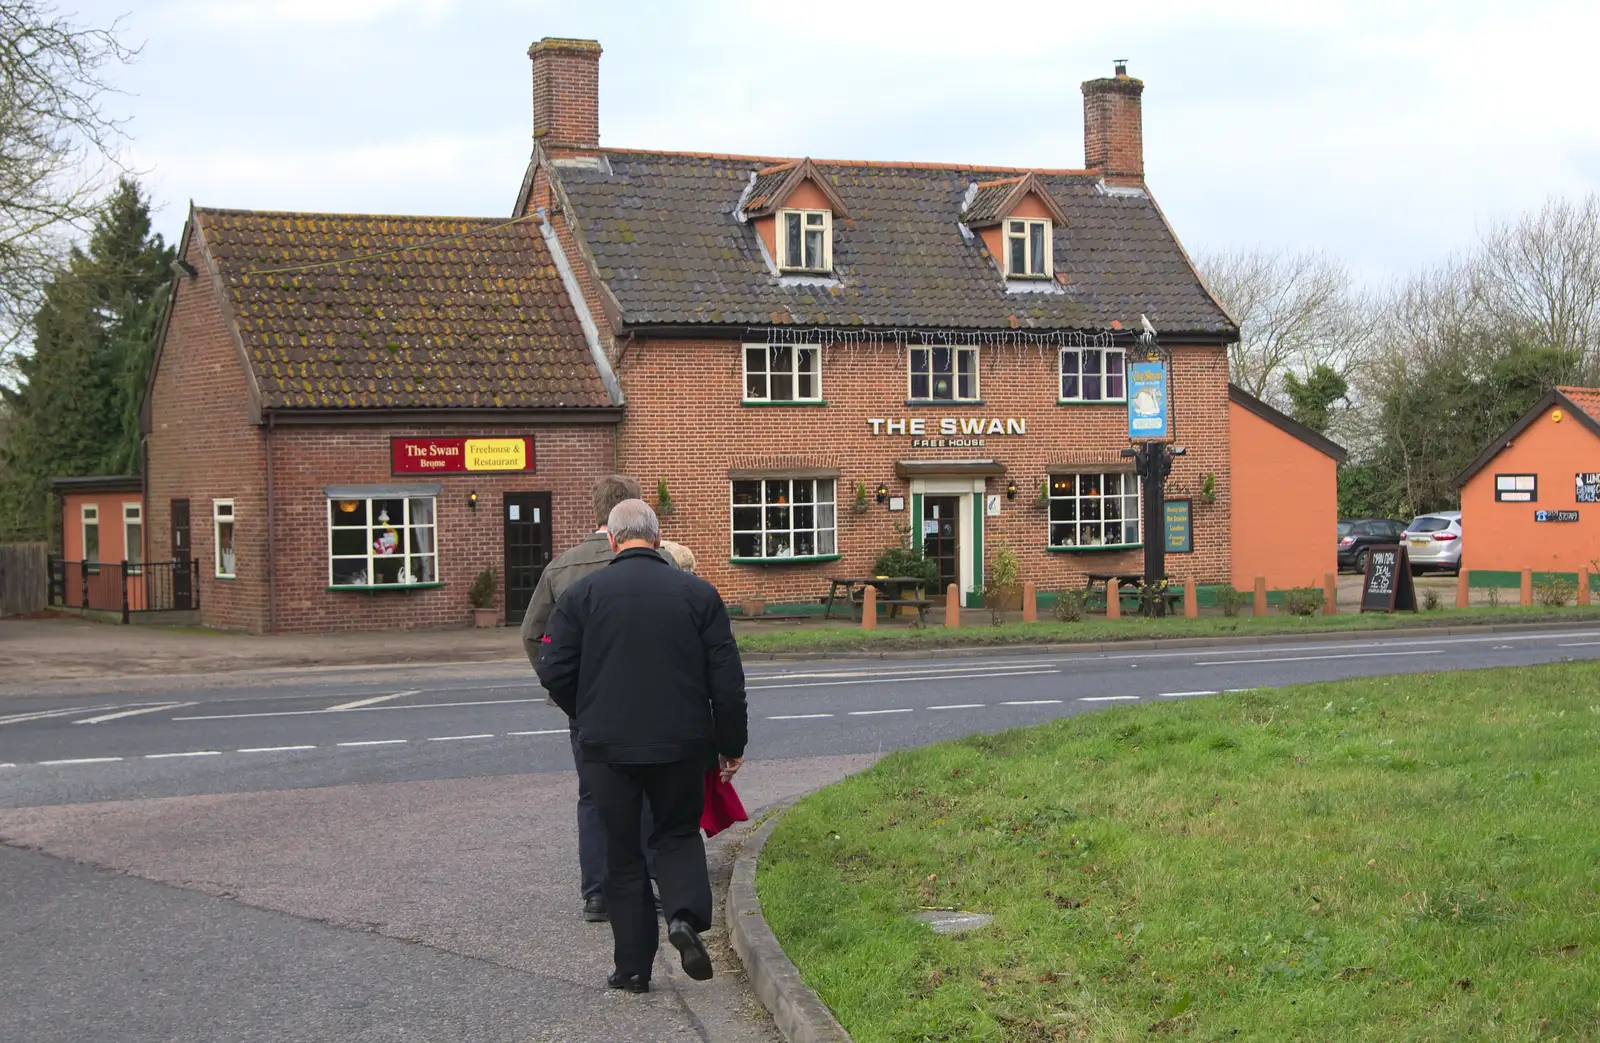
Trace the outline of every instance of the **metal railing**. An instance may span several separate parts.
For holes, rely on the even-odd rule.
[[[52,557],[50,564],[50,599],[52,605],[120,612],[123,624],[129,622],[132,613],[199,610],[200,605],[199,561],[117,562],[76,561]]]

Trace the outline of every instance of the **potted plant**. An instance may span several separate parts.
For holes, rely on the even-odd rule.
[[[856,486],[855,495],[853,506],[854,513],[858,515],[864,515],[870,510],[870,506],[868,498],[867,491],[863,482],[858,481]]]
[[[742,599],[740,603],[741,613],[744,617],[751,618],[761,616],[765,610],[765,598],[756,594]]]
[[[675,514],[675,505],[670,496],[665,478],[658,480],[656,511],[659,518]]]
[[[1038,495],[1034,502],[1035,507],[1046,508],[1050,505],[1050,487],[1048,478],[1041,481]]]
[[[1021,588],[1019,580],[1020,558],[1015,550],[1002,546],[996,552],[990,567],[984,592],[985,605],[996,613],[1019,610],[1021,606]]]
[[[468,597],[473,609],[473,619],[475,627],[483,628],[495,626],[498,618],[498,612],[492,607],[495,598],[497,576],[494,567],[488,567],[478,573],[468,591]]]
[[[1202,502],[1209,505],[1215,502],[1216,496],[1216,479],[1214,473],[1207,473],[1203,479],[1200,490],[1200,498]]]

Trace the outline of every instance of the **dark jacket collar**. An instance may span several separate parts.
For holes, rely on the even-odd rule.
[[[667,564],[658,551],[652,548],[644,547],[638,547],[628,549],[619,553],[612,559],[613,563],[636,558],[652,560],[659,564]]]

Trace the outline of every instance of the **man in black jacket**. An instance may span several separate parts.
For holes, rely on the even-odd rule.
[[[659,555],[660,531],[656,514],[642,499],[620,502],[608,518],[608,536],[616,555],[608,566],[577,581],[562,596],[548,622],[537,672],[546,690],[577,724],[583,760],[579,769],[598,805],[607,843],[606,897],[613,932],[615,969],[608,979],[610,987],[646,992],[660,938],[639,838],[642,803],[647,797],[656,822],[650,838],[669,941],[679,950],[685,972],[699,981],[712,977],[711,959],[699,935],[712,923],[712,894],[699,823],[703,809],[705,772],[718,765],[725,780],[741,767],[748,729],[744,675],[725,606],[710,583],[668,565]]]

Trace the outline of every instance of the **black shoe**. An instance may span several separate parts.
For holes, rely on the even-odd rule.
[[[606,902],[603,896],[596,895],[585,900],[582,913],[583,919],[587,922],[606,922],[608,918]]]
[[[607,977],[607,987],[613,989],[617,989],[636,994],[648,993],[650,989],[649,978],[635,974],[625,975],[620,971],[614,971]]]
[[[680,952],[683,968],[690,978],[699,981],[709,980],[714,976],[710,955],[699,934],[688,923],[681,919],[675,918],[668,925],[668,940]]]

